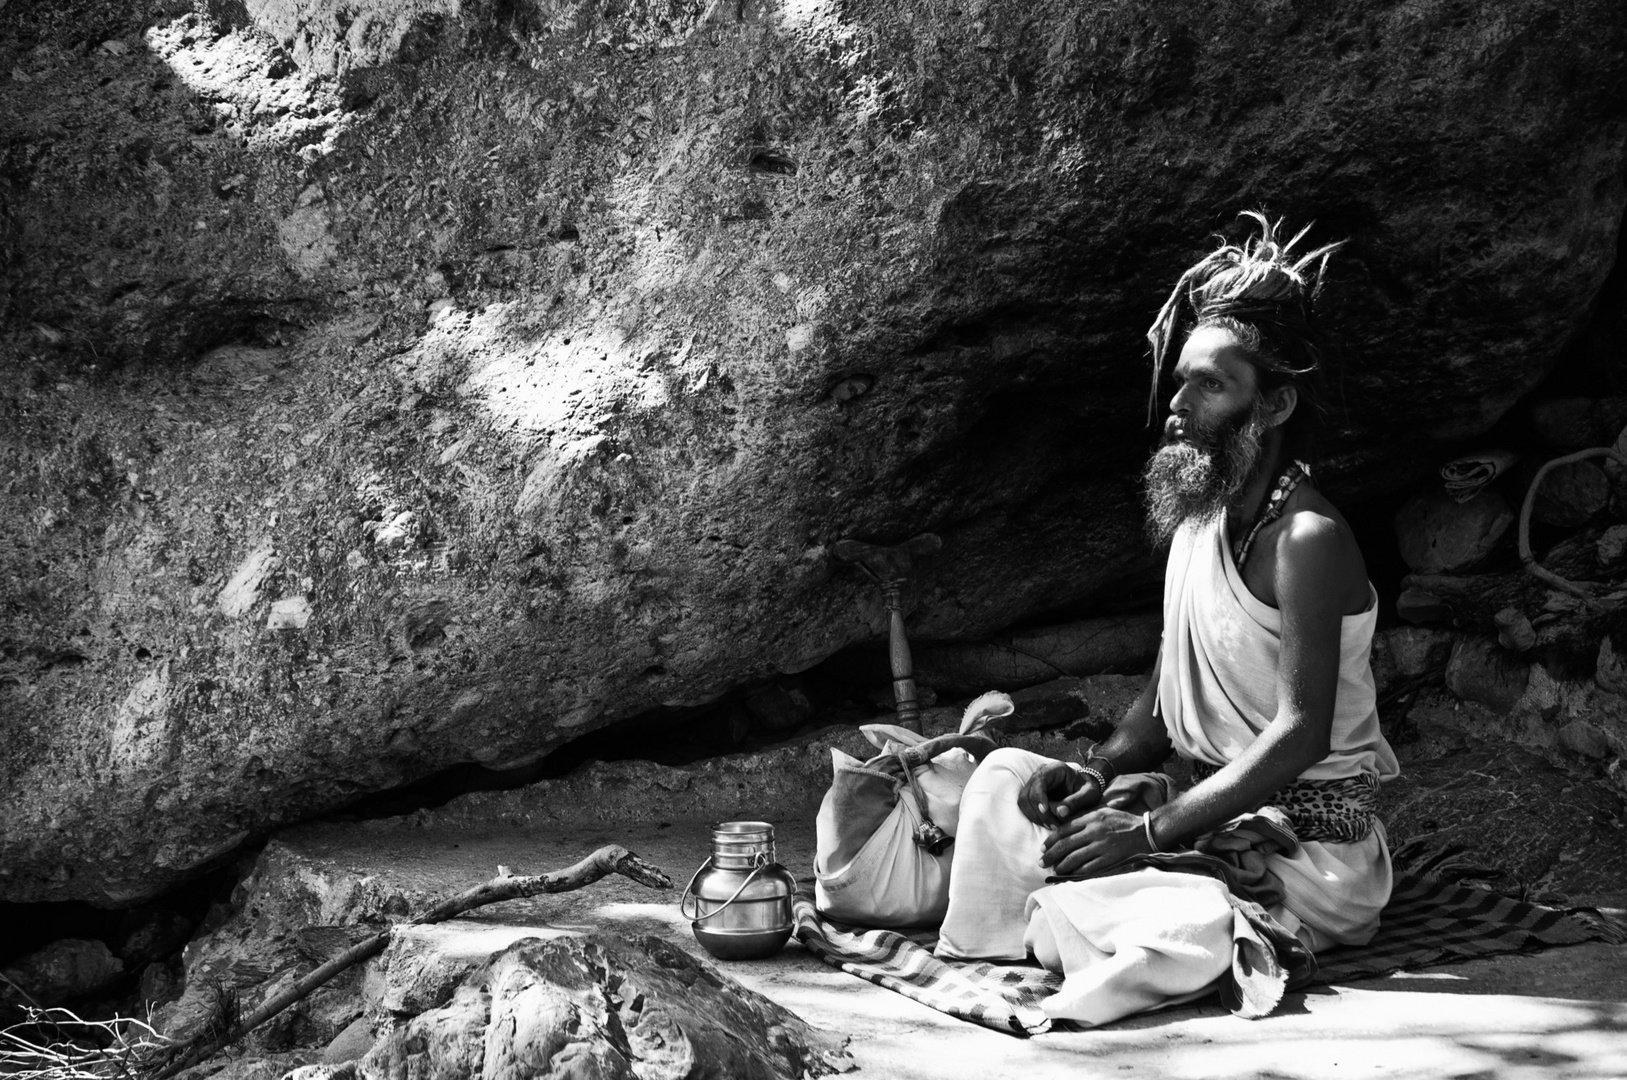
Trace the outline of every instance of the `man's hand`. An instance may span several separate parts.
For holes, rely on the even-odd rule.
[[[1040,769],[1028,780],[1018,795],[1018,806],[1025,818],[1037,825],[1055,829],[1063,820],[1071,818],[1099,802],[1102,794],[1094,780],[1082,776],[1063,763],[1055,762]]]
[[[1102,807],[1060,825],[1051,833],[1041,859],[1041,865],[1050,868],[1054,874],[1093,876],[1112,868],[1130,857],[1150,852],[1141,816],[1110,808]]]

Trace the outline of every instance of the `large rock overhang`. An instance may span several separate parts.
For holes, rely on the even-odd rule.
[[[1134,481],[1148,444],[1144,331],[1173,278],[1239,210],[1261,207],[1348,243],[1333,264],[1325,312],[1343,348],[1325,446],[1328,484],[1345,499],[1399,490],[1493,423],[1547,372],[1609,270],[1622,220],[1627,12],[1611,3],[1303,12],[1260,5],[717,5],[532,7],[499,5],[220,4],[216,22],[180,15],[83,56],[84,72],[34,51],[0,92],[8,157],[8,352],[19,375],[4,392],[3,557],[0,898],[131,904],[224,859],[247,837],[458,763],[518,766],[599,725],[809,665],[882,631],[867,582],[830,565],[836,539],[943,535],[911,602],[919,636],[973,638],[1041,610],[1083,605],[1147,566]],[[64,117],[118,93],[147,104],[132,119],[72,125]]]

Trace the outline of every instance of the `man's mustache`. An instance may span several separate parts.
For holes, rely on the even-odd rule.
[[[1166,420],[1160,442],[1160,447],[1185,444],[1201,449],[1212,450],[1216,447],[1216,433],[1214,429],[1206,429],[1180,416],[1172,415]]]

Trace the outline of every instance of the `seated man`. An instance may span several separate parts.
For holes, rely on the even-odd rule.
[[[1384,828],[1374,815],[1378,782],[1398,775],[1397,762],[1379,729],[1369,654],[1377,601],[1351,530],[1340,513],[1311,483],[1306,465],[1320,362],[1309,309],[1331,247],[1295,255],[1299,235],[1284,245],[1267,219],[1253,214],[1264,232],[1243,246],[1223,246],[1184,274],[1152,329],[1155,401],[1169,342],[1190,326],[1174,372],[1175,391],[1161,444],[1144,472],[1149,525],[1156,541],[1171,543],[1165,581],[1163,643],[1152,679],[1117,729],[1081,768],[1015,749],[997,750],[980,766],[965,790],[939,956],[1017,959],[1024,955],[1029,896],[1052,875],[1096,875],[1140,854],[1173,850],[1265,804],[1284,811],[1300,843],[1291,855],[1271,854],[1264,861],[1283,900],[1268,910],[1312,950],[1370,940],[1392,887]],[[1172,749],[1192,764],[1195,785],[1144,815],[1097,805],[1116,774],[1156,769]]]

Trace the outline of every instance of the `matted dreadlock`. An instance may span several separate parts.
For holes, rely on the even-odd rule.
[[[1343,241],[1298,254],[1294,250],[1310,229],[1308,225],[1284,244],[1277,239],[1283,221],[1273,222],[1262,212],[1247,211],[1239,216],[1253,218],[1261,232],[1240,245],[1225,243],[1183,273],[1147,333],[1153,360],[1148,419],[1156,421],[1160,386],[1171,342],[1203,326],[1219,326],[1232,332],[1257,368],[1262,395],[1286,384],[1296,387],[1301,401],[1283,430],[1290,453],[1307,456],[1316,413],[1320,407],[1322,365],[1320,336],[1315,327],[1313,305],[1320,291],[1327,260]]]

